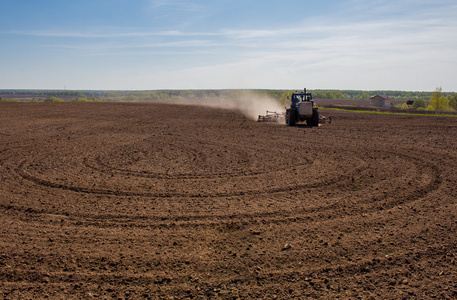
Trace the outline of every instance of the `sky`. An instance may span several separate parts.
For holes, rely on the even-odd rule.
[[[457,91],[457,2],[453,0],[234,0],[30,0],[0,0],[0,89],[129,90],[186,89],[303,89],[383,90],[432,91],[439,87],[448,92]]]

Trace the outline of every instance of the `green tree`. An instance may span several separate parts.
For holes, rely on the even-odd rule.
[[[425,109],[427,106],[427,104],[425,100],[423,99],[419,98],[415,100],[414,101],[412,105],[412,108],[415,109]]]
[[[290,97],[293,93],[292,91],[288,91],[283,93],[280,99],[280,104],[283,105],[289,105],[291,103],[289,97],[290,99]]]
[[[370,95],[366,92],[365,91],[363,92],[359,95],[355,97],[355,99],[360,100],[368,100],[370,99]]]
[[[435,110],[444,110],[448,108],[448,99],[443,95],[441,87],[437,87],[435,91],[430,98],[429,105],[430,103],[430,109]]]
[[[453,96],[449,99],[449,105],[452,109],[457,110],[457,94]]]
[[[48,97],[43,101],[46,102],[64,102],[64,100],[60,98],[52,97],[54,96],[50,96]]]

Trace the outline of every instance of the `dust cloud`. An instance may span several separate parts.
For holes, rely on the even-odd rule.
[[[239,111],[248,118],[256,121],[259,115],[265,115],[267,111],[271,111],[281,113],[285,112],[285,106],[281,105],[278,101],[272,98],[251,93],[245,93],[239,97],[233,98],[227,98],[223,97],[204,99],[192,99],[186,100],[182,99],[170,101],[166,103],[193,105],[217,108]]]

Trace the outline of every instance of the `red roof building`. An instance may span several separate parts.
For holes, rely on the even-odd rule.
[[[375,95],[370,98],[371,100],[371,105],[375,107],[386,108],[390,107],[392,105],[391,98],[385,95]]]

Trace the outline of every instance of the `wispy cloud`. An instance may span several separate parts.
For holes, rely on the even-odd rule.
[[[192,3],[183,1],[169,0],[151,0],[151,7],[156,8],[164,8],[162,7],[178,10],[190,11],[194,11],[199,9],[202,8],[202,5],[197,4],[194,2]]]
[[[50,29],[46,30],[11,30],[2,33],[49,38],[65,38],[97,40],[104,39],[111,40],[102,47],[123,48],[183,47],[230,47],[235,50],[240,48],[253,49],[269,49],[277,51],[293,50],[298,48],[315,50],[326,48],[344,49],[358,51],[356,47],[363,49],[377,49],[381,50],[403,46],[414,46],[428,44],[447,44],[456,42],[455,34],[457,27],[457,21],[447,8],[447,16],[444,21],[441,13],[439,18],[435,14],[426,18],[420,17],[401,19],[386,17],[369,20],[354,20],[348,19],[335,22],[328,22],[324,20],[298,23],[293,26],[286,25],[282,28],[270,29],[255,28],[241,29],[232,29],[228,28],[212,31],[165,30],[157,31],[132,28],[102,27],[97,27],[75,30]],[[176,1],[153,1],[154,5],[160,6],[169,5],[178,5],[183,3]],[[131,39],[130,43],[125,43],[125,39]],[[54,47],[60,44],[57,39]],[[457,11],[456,7],[453,7],[453,13]],[[95,43],[92,48],[99,48]],[[151,38],[156,40],[151,42]]]
[[[104,28],[96,27],[84,30],[61,30],[57,29],[41,30],[10,30],[1,32],[4,34],[19,35],[41,37],[73,38],[91,38],[95,39],[102,38],[131,38],[152,37],[156,36],[179,37],[202,36],[213,36],[218,35],[217,33],[203,32],[187,32],[176,30],[154,31],[144,31],[133,29],[112,27]]]

